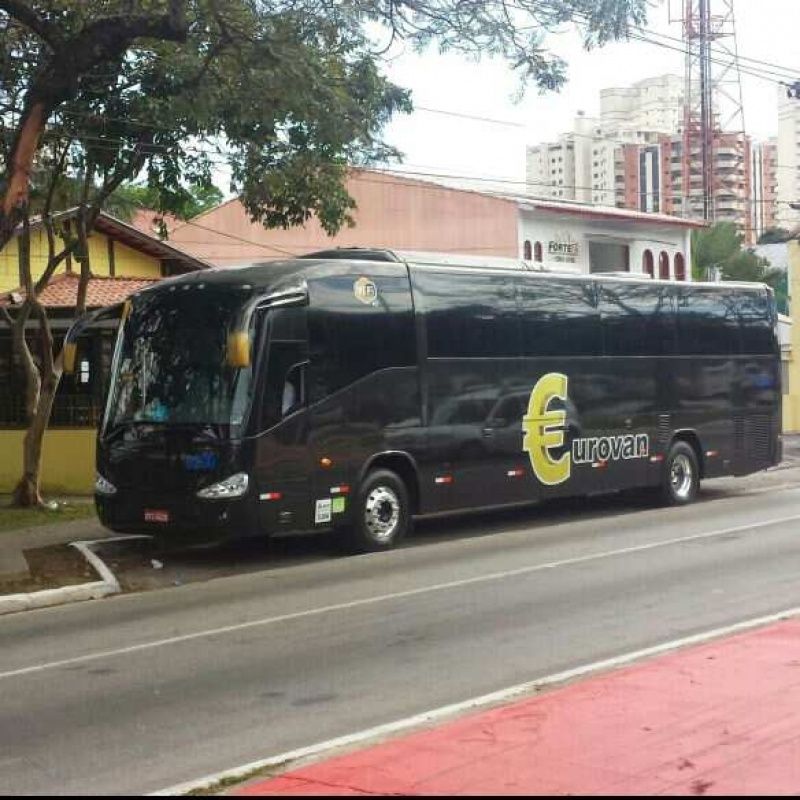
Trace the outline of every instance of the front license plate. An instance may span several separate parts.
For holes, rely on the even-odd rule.
[[[167,510],[155,509],[144,509],[144,519],[146,522],[161,523],[168,523],[170,519],[169,513]]]

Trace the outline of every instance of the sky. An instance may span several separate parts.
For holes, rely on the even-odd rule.
[[[430,49],[422,54],[399,51],[385,67],[385,74],[394,82],[411,90],[416,112],[396,117],[385,130],[386,140],[404,152],[404,170],[524,181],[526,145],[555,139],[561,133],[571,129],[575,115],[580,109],[590,116],[599,112],[599,93],[602,88],[629,85],[641,79],[669,73],[684,75],[684,55],[678,52],[635,41],[613,43],[587,53],[575,31],[566,30],[547,39],[551,49],[568,61],[568,81],[560,92],[542,95],[532,86],[519,103],[513,99],[520,82],[507,64],[493,58],[476,61]],[[800,77],[800,0],[734,0],[739,56],[771,62]],[[777,134],[778,85],[775,81],[744,75],[742,79],[746,131],[758,141]],[[654,0],[646,28],[656,32],[681,37],[681,24],[669,22],[670,12],[676,16],[679,0]],[[511,125],[476,121],[423,110],[434,109],[506,121]],[[712,12],[718,0],[712,0]]]

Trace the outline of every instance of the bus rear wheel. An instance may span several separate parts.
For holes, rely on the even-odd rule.
[[[664,472],[662,478],[661,494],[666,504],[671,505],[687,505],[695,501],[699,488],[699,466],[697,456],[693,448],[685,442],[679,441],[673,444],[664,463]]]
[[[369,473],[359,489],[350,526],[344,531],[345,541],[348,551],[362,553],[390,550],[404,537],[410,526],[410,513],[409,494],[404,482],[393,471],[381,469]]]

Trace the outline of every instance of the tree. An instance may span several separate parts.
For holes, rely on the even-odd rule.
[[[772,268],[768,259],[759,256],[751,250],[742,248],[742,239],[733,223],[718,223],[709,229],[693,232],[693,266],[695,277],[699,279],[706,279],[712,269],[717,271],[723,280],[765,283],[774,289],[779,310],[785,313],[788,307],[788,290],[787,275],[782,269]]]
[[[723,279],[727,280],[751,282],[763,282],[767,274],[769,263],[768,259],[760,257],[750,250],[740,250],[727,258],[722,264],[721,270]]]
[[[392,114],[411,110],[409,94],[380,75],[381,54],[366,32],[368,23],[385,31],[384,50],[400,39],[419,49],[435,42],[440,48],[475,55],[491,54],[505,57],[525,81],[550,90],[564,83],[565,62],[546,47],[546,35],[568,21],[580,25],[587,48],[625,35],[629,24],[644,22],[646,0],[424,0],[169,0],[0,0],[0,251],[18,234],[24,302],[2,315],[15,332],[24,331],[27,320],[37,320],[49,345],[53,339],[39,296],[52,275],[70,252],[82,263],[77,313],[83,308],[89,275],[87,239],[100,210],[125,182],[140,179],[157,198],[159,211],[185,211],[187,186],[210,187],[213,171],[223,162],[231,171],[232,186],[253,219],[269,227],[303,224],[313,214],[330,234],[349,221],[353,203],[344,186],[348,165],[384,161],[398,155],[379,135]],[[23,334],[13,338],[28,380],[27,403],[30,425],[25,441],[24,470],[14,497],[19,504],[40,504],[39,481],[42,438],[62,369],[62,353],[35,360]],[[31,215],[39,212],[51,253],[43,276],[32,276],[29,256]],[[75,231],[59,228],[54,212],[74,203],[78,209]]]
[[[125,183],[108,198],[105,210],[125,221],[129,221],[137,209],[150,209],[159,212],[165,211],[161,193],[156,189],[140,183]],[[169,213],[183,220],[188,220],[220,204],[223,199],[223,192],[213,184],[186,186],[179,184],[172,190],[175,196],[168,200]]]
[[[694,276],[699,279],[705,279],[711,269],[720,269],[724,263],[741,251],[743,237],[738,233],[734,223],[724,222],[703,230],[695,230],[692,234],[692,263]]]

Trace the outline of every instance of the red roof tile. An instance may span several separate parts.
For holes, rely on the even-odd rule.
[[[115,304],[123,301],[132,293],[157,283],[158,279],[119,277],[92,277],[89,282],[87,293],[87,308],[96,308]],[[44,306],[50,308],[71,308],[76,304],[79,276],[75,273],[65,273],[54,277],[42,293],[40,299]],[[21,288],[0,296],[0,304],[9,305],[20,300],[10,297],[13,294],[24,300],[25,292]]]

